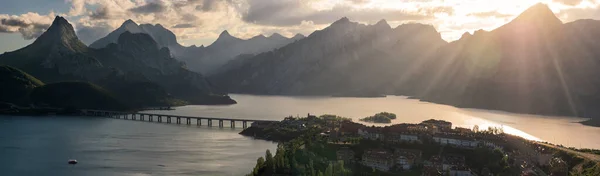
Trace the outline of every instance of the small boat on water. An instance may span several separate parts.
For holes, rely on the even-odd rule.
[[[68,164],[73,164],[73,165],[78,163],[78,161],[74,159],[70,159],[69,161],[68,159]]]

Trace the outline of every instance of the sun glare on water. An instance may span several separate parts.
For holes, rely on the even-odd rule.
[[[534,136],[510,126],[501,124],[481,118],[465,114],[464,113],[454,112],[457,117],[463,118],[464,125],[456,125],[464,128],[468,128],[472,129],[475,125],[479,126],[479,130],[486,130],[490,127],[502,128],[502,129],[505,133],[522,137],[529,140],[542,141],[544,141],[539,138]]]

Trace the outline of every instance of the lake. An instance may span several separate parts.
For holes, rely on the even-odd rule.
[[[156,175],[243,175],[251,171],[258,157],[264,155],[266,149],[275,150],[276,144],[270,142],[248,138],[237,134],[241,129],[192,126],[131,121],[105,118],[75,117],[5,117],[0,117],[0,169],[4,175]],[[575,122],[585,120],[580,118],[539,116],[470,109],[463,109],[394,96],[378,98],[308,97],[231,95],[239,104],[224,106],[184,106],[172,111],[146,111],[156,113],[178,115],[280,120],[287,116],[305,116],[309,113],[318,115],[325,114],[334,114],[351,118],[356,122],[360,118],[384,111],[396,113],[398,117],[393,123],[415,123],[432,118],[452,121],[454,126],[471,127],[478,124],[483,129],[492,126],[502,126],[505,132],[536,140],[542,140],[577,147],[600,148],[600,128],[585,126]],[[67,165],[67,159],[76,158],[80,163],[76,165]]]

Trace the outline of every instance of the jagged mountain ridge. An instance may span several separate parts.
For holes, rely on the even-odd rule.
[[[398,77],[397,70],[410,69],[403,67],[425,56],[417,48],[428,47],[435,48],[446,43],[432,26],[419,24],[405,24],[392,29],[384,19],[374,25],[365,25],[350,21],[348,18],[342,18],[323,30],[316,31],[307,37],[284,47],[235,62],[225,66],[228,70],[211,77],[217,84],[227,88],[232,92],[241,93],[271,94],[314,95],[372,95],[371,92],[380,94],[386,91],[385,84],[397,84],[391,77]],[[406,56],[398,59],[396,55]],[[382,89],[377,88],[382,85]]]
[[[206,47],[203,46],[199,47],[192,46],[188,47],[184,47],[177,42],[176,37],[173,33],[159,24],[154,25],[148,24],[143,24],[139,25],[131,20],[127,20],[118,28],[104,37],[91,44],[90,47],[99,49],[107,46],[111,43],[118,43],[118,36],[126,31],[133,33],[144,33],[150,35],[157,43],[161,47],[166,47],[170,49],[172,56],[181,61],[185,62],[187,66],[190,70],[205,74],[213,72],[238,55],[249,54],[256,54],[278,48],[300,39],[305,36],[298,34],[292,38],[288,38],[276,33],[268,37],[261,35],[245,40],[233,36],[226,30],[221,33],[214,43]]]
[[[584,20],[563,24],[545,4],[536,4],[508,23],[492,31],[480,30],[471,35],[467,33],[460,39],[451,43],[439,42],[426,43],[421,37],[428,38],[432,41],[438,40],[439,34],[431,27],[432,32],[418,24],[402,25],[390,30],[384,20],[374,25],[366,26],[351,22],[346,18],[342,18],[323,30],[315,32],[306,38],[276,50],[234,62],[226,66],[227,70],[211,77],[218,85],[237,93],[303,95],[334,95],[371,96],[383,94],[393,94],[413,96],[429,101],[464,107],[503,110],[512,112],[557,115],[589,116],[600,115],[593,107],[600,104],[600,59],[600,44],[592,39],[600,37],[600,21]]]
[[[135,89],[140,91],[161,92],[163,88],[167,96],[172,95],[196,104],[229,104],[235,102],[213,88],[202,75],[185,69],[182,63],[172,58],[168,48],[159,48],[157,43],[148,34],[133,34],[126,32],[119,36],[120,44],[112,44],[102,49],[88,48],[78,39],[70,23],[64,18],[57,16],[49,29],[31,44],[21,49],[0,55],[0,64],[6,64],[21,69],[46,82],[59,82],[69,80],[76,80],[93,82],[105,87],[111,87],[115,84],[130,85],[143,85],[147,87],[125,87],[125,89]],[[110,90],[117,92],[121,91],[132,92],[123,89]],[[125,99],[135,99],[144,97],[125,97]],[[154,96],[152,95],[139,95],[143,96]],[[161,81],[166,79],[170,81]],[[128,94],[119,94],[124,96]]]

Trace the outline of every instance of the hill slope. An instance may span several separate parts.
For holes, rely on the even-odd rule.
[[[82,82],[61,82],[59,83],[48,84],[34,89],[31,94],[31,101],[36,104],[41,105],[46,105],[52,107],[66,108],[85,109],[121,110],[127,109],[127,107],[122,103],[110,92],[100,87],[90,83]]]
[[[44,83],[32,76],[18,69],[8,66],[0,65],[0,84],[2,88],[2,91],[0,91],[0,102],[5,102],[19,104],[27,104],[30,92],[37,87],[43,86]]]

